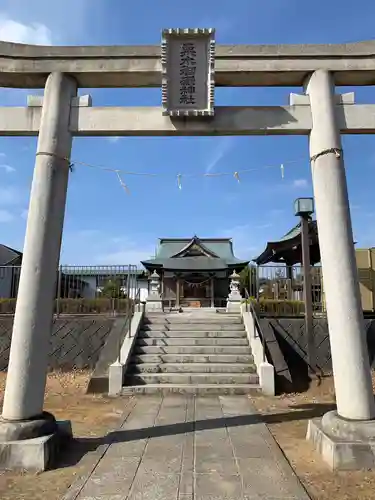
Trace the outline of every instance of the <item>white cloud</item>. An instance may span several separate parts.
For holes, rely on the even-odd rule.
[[[95,258],[96,264],[111,265],[127,265],[127,264],[140,266],[140,262],[143,260],[147,260],[154,257],[155,249],[151,247],[146,249],[142,246],[138,247],[130,247],[110,253],[99,255]]]
[[[82,229],[84,230],[80,230],[75,233],[74,232],[76,238],[77,237],[84,239],[89,238],[95,238],[100,237],[102,236],[102,232],[100,230],[96,229]]]
[[[9,187],[0,187],[0,205],[6,206],[7,205],[13,205],[23,201],[25,196],[22,190],[18,188],[11,186],[7,186]]]
[[[104,230],[88,229],[71,230],[67,229],[64,233],[62,245],[61,264],[78,265],[135,265],[140,266],[140,261],[150,259],[155,253],[155,246],[152,240],[147,239],[143,234],[142,241],[146,240],[146,244],[141,242],[139,237],[129,238],[120,237],[109,234]]]
[[[212,155],[207,164],[205,172],[207,174],[211,173],[219,163],[223,159],[233,146],[234,138],[232,137],[224,137],[219,141],[217,148],[215,148]]]
[[[0,209],[0,223],[6,223],[10,222],[14,220],[14,215],[10,212],[8,210]]]
[[[234,205],[239,203],[239,194],[235,192],[227,192],[222,195],[222,199],[221,200],[225,203],[229,205]]]
[[[28,209],[24,209],[21,213],[21,218],[25,220],[27,220],[28,214]]]
[[[242,225],[238,225],[228,229],[223,230],[218,233],[218,237],[223,237],[232,238],[233,240],[234,253],[236,257],[250,260],[258,253],[262,250],[262,246],[263,242],[259,240],[259,236],[254,234],[254,227],[249,224],[244,224]]]
[[[106,138],[109,142],[114,143],[118,142],[121,138],[120,136],[110,136]]]
[[[7,173],[12,173],[16,171],[17,170],[13,167],[9,165],[5,164],[1,164],[0,167],[0,169],[4,170]]]
[[[307,179],[303,179],[297,179],[293,181],[293,187],[300,188],[307,188],[309,185],[309,183]]]
[[[271,217],[280,216],[280,215],[284,215],[286,211],[284,210],[286,209],[272,209],[271,211],[270,209],[270,213],[269,211]]]
[[[48,27],[41,23],[24,24],[15,20],[11,19],[3,13],[0,16],[0,34],[1,40],[11,42],[40,45],[52,45],[52,33]]]
[[[116,238],[109,239],[109,246],[110,250],[101,252],[95,257],[96,264],[119,265],[125,265],[129,264],[136,265],[140,265],[140,261],[150,259],[155,253],[155,246],[148,243],[145,245],[137,241],[124,238],[114,237]]]

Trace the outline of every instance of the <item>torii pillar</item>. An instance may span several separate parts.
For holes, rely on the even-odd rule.
[[[375,409],[368,352],[366,343],[365,328],[360,298],[347,187],[340,133],[337,123],[337,115],[339,108],[336,104],[333,75],[325,70],[318,70],[311,75],[306,86],[306,92],[310,98],[312,125],[310,140],[310,154],[322,267],[325,287],[327,312],[337,406],[337,411],[325,414],[322,419],[309,421],[308,438],[313,440],[325,459],[333,469],[375,468],[375,454],[370,443],[375,437]]]
[[[77,91],[76,81],[65,75],[57,72],[49,75],[45,89],[35,165],[31,191],[23,258],[13,329],[9,363],[2,415],[0,422],[0,463],[2,467],[21,467],[27,469],[43,470],[48,466],[55,447],[59,441],[61,428],[52,415],[43,411],[47,369],[54,308],[54,300],[64,218],[72,141],[72,136],[69,129],[71,102]]]

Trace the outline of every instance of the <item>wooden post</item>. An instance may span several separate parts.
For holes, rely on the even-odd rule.
[[[162,309],[164,306],[164,304],[167,305],[167,302],[164,302],[166,298],[165,295],[165,286],[164,279],[165,281],[164,271],[161,270],[160,273],[160,294],[162,305]],[[169,308],[171,307],[170,300],[169,302]]]
[[[308,369],[310,373],[316,373],[316,361],[314,341],[313,330],[313,308],[312,299],[310,255],[309,240],[309,217],[306,215],[301,217],[301,232],[302,254],[303,278],[303,295],[305,306],[305,332],[307,343]]]
[[[274,300],[279,300],[279,284],[276,280],[273,285],[273,290]]]
[[[180,281],[179,277],[177,277],[176,282],[176,307],[180,307]]]
[[[287,264],[286,268],[287,278],[287,288],[288,300],[294,300],[293,285],[293,266]]]
[[[214,296],[214,278],[212,275],[211,280],[211,308],[214,308],[215,307]]]

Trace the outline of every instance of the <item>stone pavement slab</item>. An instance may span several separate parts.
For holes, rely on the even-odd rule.
[[[68,491],[63,500],[267,500],[309,500],[308,496],[271,434],[246,396],[228,396],[156,395],[135,397],[127,408],[123,425],[106,439],[107,447],[98,454],[96,465],[86,479],[79,478]]]

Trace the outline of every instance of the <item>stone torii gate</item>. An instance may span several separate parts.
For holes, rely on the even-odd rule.
[[[353,95],[335,96],[335,86],[372,85],[375,77],[375,42],[336,45],[241,45],[216,47],[215,84],[219,86],[299,86],[305,89],[305,96],[292,95],[290,105],[266,107],[216,107],[214,116],[204,120],[178,120],[164,115],[160,107],[92,107],[89,97],[77,97],[77,88],[160,87],[162,82],[161,50],[158,46],[96,47],[41,47],[0,42],[0,85],[4,87],[45,89],[43,98],[29,98],[28,107],[0,107],[0,136],[38,136],[38,142],[26,234],[24,252],[0,430],[0,446],[3,464],[43,467],[44,463],[26,452],[25,440],[34,439],[44,450],[59,428],[55,419],[43,411],[49,344],[53,314],[53,301],[62,234],[72,140],[73,136],[162,136],[263,135],[308,135],[325,290],[337,403],[337,412],[326,414],[321,421],[309,423],[309,436],[319,444],[326,459],[333,466],[351,467],[375,465],[375,459],[369,443],[375,438],[375,410],[356,267],[343,154],[340,134],[375,134],[375,105],[355,105]],[[351,450],[347,457],[342,449]]]

